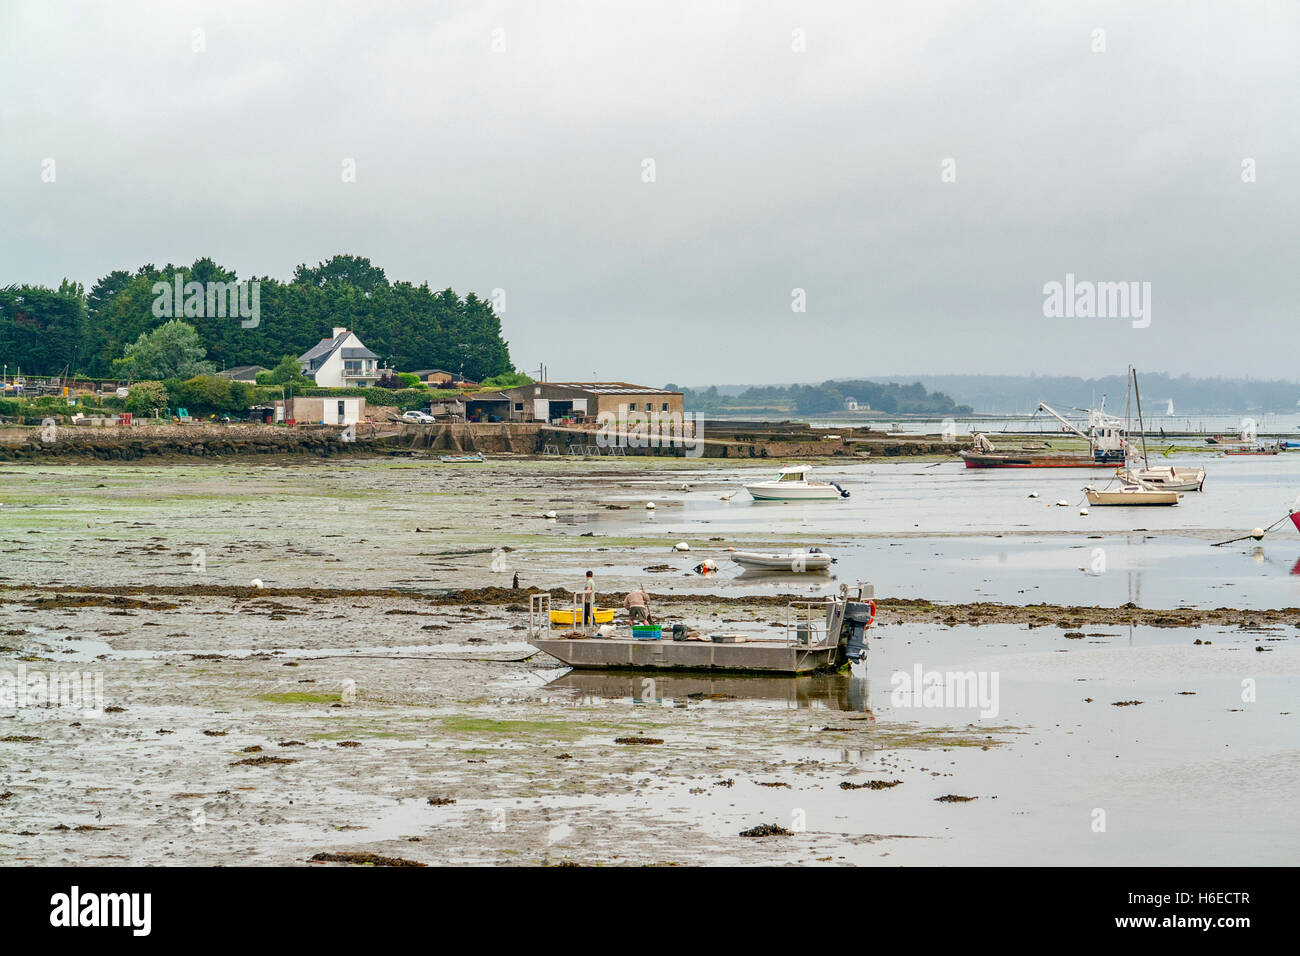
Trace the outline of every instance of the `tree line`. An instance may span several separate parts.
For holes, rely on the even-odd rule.
[[[339,255],[313,266],[298,265],[289,281],[257,276],[259,314],[255,323],[237,315],[191,314],[176,303],[175,316],[196,329],[207,362],[217,369],[248,365],[276,366],[284,356],[299,356],[330,335],[334,327],[348,327],[386,366],[403,371],[438,367],[476,381],[514,372],[499,318],[489,300],[390,279],[365,257]],[[187,266],[146,264],[134,270],[113,270],[87,290],[66,280],[57,289],[28,285],[0,287],[0,361],[34,375],[81,374],[95,378],[114,377],[128,346],[172,319],[171,309],[158,309],[160,285],[226,283],[238,282],[235,273],[204,257]]]
[[[792,413],[800,415],[816,415],[844,411],[851,398],[859,407],[890,414],[922,414],[943,415],[970,414],[971,407],[958,404],[946,394],[929,391],[919,383],[903,384],[857,380],[853,381],[827,381],[818,385],[796,384],[785,386],[752,386],[734,394],[723,393],[716,385],[703,389],[682,389],[686,409],[700,412],[750,414]],[[669,390],[678,390],[676,385],[668,385]]]

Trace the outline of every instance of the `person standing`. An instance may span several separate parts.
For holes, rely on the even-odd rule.
[[[594,587],[594,578],[592,570],[587,570],[586,575],[583,596],[583,622],[584,626],[594,623],[595,596]]]

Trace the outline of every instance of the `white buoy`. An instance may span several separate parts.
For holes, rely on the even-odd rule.
[[[721,495],[721,500],[726,501],[730,501],[734,493],[735,492],[728,492]]]
[[[1265,533],[1262,528],[1256,527],[1251,531],[1251,537],[1256,540],[1261,540]]]
[[[251,582],[251,587],[259,589],[263,587],[263,583],[261,579],[253,579]]]
[[[648,510],[654,510],[657,506],[652,502],[647,502],[644,507]]]
[[[1079,511],[1080,516],[1088,516],[1089,512],[1085,507],[1084,509],[1080,509],[1080,513]]]
[[[545,513],[544,517],[548,519],[556,519],[557,515],[556,511],[550,510]]]
[[[683,552],[690,551],[691,549],[688,543],[683,541],[676,544],[673,549],[674,551]]]
[[[1068,507],[1069,504],[1067,500],[1061,499],[1056,504],[1057,506],[1062,507]]]
[[[684,492],[689,490],[691,486],[687,483],[681,483],[680,490]]]
[[[1039,497],[1039,494],[1036,492],[1030,492],[1028,496],[1029,498],[1034,499]]]

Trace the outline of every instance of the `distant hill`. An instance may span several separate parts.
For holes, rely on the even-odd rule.
[[[710,386],[706,388],[683,389],[685,408],[692,412],[723,414],[811,416],[843,412],[851,401],[859,408],[887,414],[916,414],[939,415],[971,414],[971,407],[957,404],[948,395],[929,391],[919,383],[904,384],[851,380],[847,381],[829,381],[816,385],[801,384],[766,386]],[[678,386],[670,384],[667,389],[678,390]]]
[[[1121,374],[1092,379],[1050,376],[928,375],[907,376],[932,390],[937,389],[953,396],[954,400],[970,405],[979,413],[1001,414],[1032,413],[1040,401],[1056,406],[1093,407],[1106,394],[1108,410],[1122,412],[1126,396],[1125,376]],[[1163,411],[1172,398],[1176,414],[1196,414],[1262,412],[1295,412],[1300,402],[1300,384],[1282,380],[1208,378],[1139,372],[1138,382],[1144,409],[1154,414]]]
[[[794,411],[794,397],[810,389],[828,395],[850,396],[888,414],[925,413],[1032,414],[1041,400],[1063,411],[1070,407],[1095,407],[1105,394],[1108,409],[1122,415],[1127,392],[1124,374],[1089,379],[1064,376],[930,375],[891,376],[890,380],[914,383],[907,386],[835,379],[818,385],[786,384],[771,386],[730,384],[688,389],[686,395],[695,397],[697,404],[686,407],[709,412],[749,405],[753,410]],[[1250,412],[1300,412],[1300,383],[1282,380],[1198,377],[1138,372],[1143,408],[1153,414],[1162,414],[1172,398],[1176,414],[1238,414]],[[825,414],[834,402],[823,397],[816,411],[802,414]],[[903,404],[890,407],[884,396],[891,388]],[[872,392],[873,388],[885,389],[884,393]],[[924,395],[919,403],[910,400]]]

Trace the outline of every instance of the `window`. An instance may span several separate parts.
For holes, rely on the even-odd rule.
[[[516,402],[514,405],[514,411],[518,412],[522,412],[524,407],[523,402]]]
[[[667,412],[669,411],[669,403],[663,402],[661,408],[662,411]]]
[[[637,403],[633,402],[629,404],[629,410],[632,411],[636,411],[637,407]]]

